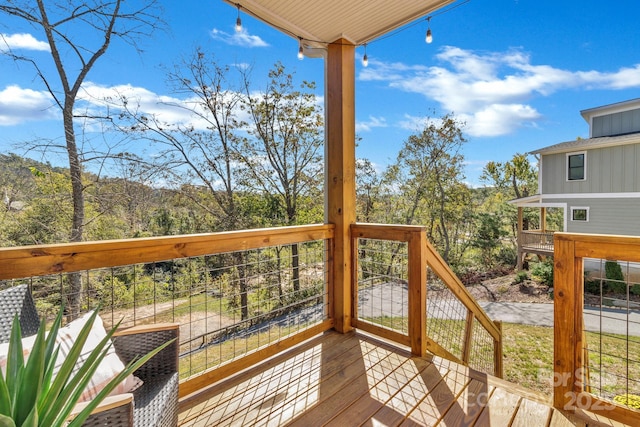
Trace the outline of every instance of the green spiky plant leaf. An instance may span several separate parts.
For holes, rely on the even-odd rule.
[[[0,427],[56,427],[60,426],[78,427],[87,419],[92,412],[116,386],[156,354],[174,341],[169,341],[145,355],[129,363],[122,372],[109,382],[73,419],[69,420],[70,415],[87,385],[111,346],[111,337],[119,325],[115,325],[91,353],[77,372],[73,370],[98,313],[97,309],[87,321],[55,376],[53,375],[59,348],[55,341],[62,322],[63,311],[61,308],[48,333],[43,319],[35,339],[32,350],[25,364],[22,345],[22,335],[18,318],[14,318],[7,357],[6,376],[0,375]]]

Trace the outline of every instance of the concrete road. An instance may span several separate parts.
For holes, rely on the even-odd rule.
[[[494,302],[481,302],[479,303],[492,319],[504,322],[553,327],[553,304]],[[623,309],[607,308],[585,307],[584,314],[585,327],[587,331],[611,333],[634,336],[640,336],[640,312],[633,310],[628,311]]]
[[[400,317],[407,316],[407,286],[403,284],[386,283],[359,291],[358,305],[359,317],[377,317],[381,316]],[[478,302],[491,318],[502,322],[553,327],[553,303]],[[595,307],[586,307],[584,311],[585,326],[588,331],[611,333],[634,336],[640,336],[640,310],[603,307],[602,309]],[[445,299],[431,298],[427,301],[429,315],[440,318],[444,317],[448,318],[465,319],[467,310],[458,302]]]

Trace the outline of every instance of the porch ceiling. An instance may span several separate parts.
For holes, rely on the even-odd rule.
[[[296,38],[301,37],[308,46],[319,46],[344,38],[356,45],[361,45],[412,21],[428,15],[434,11],[456,0],[294,0],[222,0],[233,6],[240,5],[242,13],[247,13],[265,22],[279,30]]]

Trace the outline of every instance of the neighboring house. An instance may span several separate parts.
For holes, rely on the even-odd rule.
[[[546,209],[552,207],[564,209],[564,231],[579,233],[626,235],[640,236],[640,98],[631,100],[581,111],[581,115],[589,125],[589,138],[561,143],[530,152],[538,159],[539,171],[539,194],[512,201],[519,209],[518,268],[522,268],[524,257],[529,253],[544,255],[553,255],[553,231],[546,230],[545,219]],[[541,230],[522,230],[522,209],[528,207],[539,208],[541,212]]]

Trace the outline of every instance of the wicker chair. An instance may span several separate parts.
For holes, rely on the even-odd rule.
[[[137,356],[148,352],[170,339],[176,338],[176,341],[156,355],[133,374],[143,380],[143,385],[132,393],[107,397],[84,423],[85,426],[118,426],[163,427],[176,426],[178,418],[178,345],[179,324],[153,324],[134,327],[117,331],[114,335],[113,341],[116,352],[125,364]],[[8,342],[14,317],[18,315],[24,336],[35,334],[39,326],[39,318],[28,285],[20,285],[0,291],[0,342]],[[78,410],[83,406],[79,403]]]

